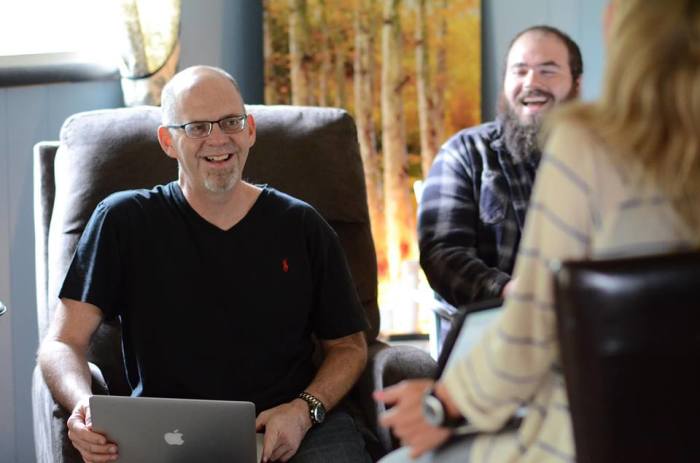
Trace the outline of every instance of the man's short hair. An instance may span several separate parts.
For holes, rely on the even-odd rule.
[[[553,34],[564,44],[568,52],[568,60],[571,74],[574,82],[583,74],[583,61],[580,49],[576,42],[570,36],[559,29],[546,25],[535,25],[521,31],[510,41],[504,62],[507,62],[507,57],[516,41],[525,34],[531,32],[539,32],[545,34]]]

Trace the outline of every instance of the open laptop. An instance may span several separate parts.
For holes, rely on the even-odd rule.
[[[138,462],[165,463],[208,461],[223,461],[231,463],[259,463],[262,444],[262,434],[255,436],[255,405],[249,402],[107,396],[91,396],[90,405],[94,430],[104,434],[119,446],[119,462],[130,463]]]

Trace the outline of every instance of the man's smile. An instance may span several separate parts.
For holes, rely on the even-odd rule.
[[[547,106],[554,102],[554,96],[548,92],[540,91],[532,91],[519,98],[518,102],[523,108],[523,112],[532,114],[541,111]]]
[[[204,158],[208,163],[217,164],[219,164],[224,163],[232,158],[234,154],[232,153],[224,153],[222,154],[206,156]]]

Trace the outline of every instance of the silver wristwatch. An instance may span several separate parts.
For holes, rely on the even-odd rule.
[[[308,403],[309,411],[312,425],[316,425],[320,424],[324,421],[326,413],[326,408],[320,400],[314,396],[304,391],[297,396]]]
[[[425,420],[431,425],[437,427],[442,427],[451,429],[457,434],[468,433],[471,427],[467,425],[466,420],[462,417],[455,419],[448,416],[446,408],[443,402],[436,396],[433,386],[423,395],[422,406],[422,410]]]

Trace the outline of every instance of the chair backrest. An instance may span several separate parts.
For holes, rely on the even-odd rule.
[[[556,304],[561,352],[572,417],[578,463],[635,462],[673,462],[700,461],[700,440],[697,436],[700,402],[700,252],[604,261],[566,262],[556,276]]]
[[[59,290],[79,238],[97,203],[115,191],[134,188],[147,188],[177,179],[177,163],[163,154],[157,140],[156,131],[160,121],[160,109],[156,107],[136,107],[85,112],[69,117],[62,127],[59,142],[42,142],[35,146],[35,212],[39,335],[43,337],[52,318]],[[255,183],[265,183],[308,202],[318,210],[336,231],[346,254],[356,287],[371,326],[367,333],[368,342],[375,339],[379,328],[376,257],[371,235],[363,170],[353,119],[341,109],[283,106],[251,106],[246,109],[255,117],[257,125],[257,142],[251,150],[243,178]],[[128,393],[121,358],[119,325],[103,323],[93,340],[89,359],[100,367],[112,394]]]

